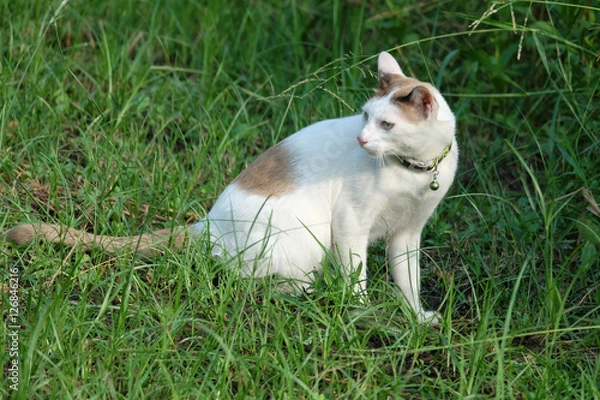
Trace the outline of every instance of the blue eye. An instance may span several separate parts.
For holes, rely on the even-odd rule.
[[[386,121],[382,121],[381,125],[383,129],[387,131],[391,130],[394,126],[394,124]]]

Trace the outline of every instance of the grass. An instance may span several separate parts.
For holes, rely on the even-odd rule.
[[[20,249],[1,242],[3,331],[0,359],[6,370],[0,385],[1,398],[580,398],[600,398],[600,197],[599,8],[588,1],[423,2],[267,1],[223,5],[223,1],[33,1],[0,4],[0,232],[22,221],[52,221],[99,233],[126,235],[201,219],[225,186],[253,159],[272,144],[314,121],[356,113],[375,85],[375,55],[390,49],[407,74],[438,84],[457,116],[461,161],[455,185],[426,228],[423,240],[423,285],[426,302],[442,311],[443,321],[437,329],[413,323],[385,278],[384,245],[372,249],[369,308],[359,312],[333,270],[310,296],[292,297],[275,292],[269,280],[246,280],[192,248],[145,262],[128,253],[113,258],[99,251],[87,252],[39,243]],[[18,269],[19,391],[10,388],[10,275]]]

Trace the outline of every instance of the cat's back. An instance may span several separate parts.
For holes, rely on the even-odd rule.
[[[232,182],[230,190],[239,190],[242,194],[257,195],[263,198],[275,198],[292,195],[303,187],[321,184],[329,184],[346,169],[346,161],[351,153],[362,153],[356,138],[363,126],[361,115],[347,117],[321,121],[304,128],[288,137],[266,151],[252,163]]]
[[[328,153],[334,156],[342,150],[346,151],[352,148],[358,148],[358,143],[356,139],[364,126],[361,114],[352,116],[320,121],[304,128],[290,136],[285,141],[295,148],[299,156],[323,153]]]
[[[364,125],[361,114],[348,117],[321,121],[307,127],[290,136],[281,143],[290,151],[295,178],[298,184],[314,184],[323,179],[330,180],[346,170],[352,156],[362,153],[356,138],[360,133]]]

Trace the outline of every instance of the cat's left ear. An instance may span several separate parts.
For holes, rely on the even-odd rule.
[[[392,55],[386,52],[381,52],[378,58],[378,73],[380,78],[382,75],[391,74],[395,74],[405,76],[402,71],[399,65]]]
[[[407,96],[397,91],[394,101],[402,105],[410,105],[416,116],[420,120],[428,120],[432,115],[436,118],[439,105],[437,101],[429,89],[422,85],[418,85],[412,89],[412,90]]]

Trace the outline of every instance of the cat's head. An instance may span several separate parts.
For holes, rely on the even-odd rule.
[[[363,107],[364,127],[357,139],[366,152],[375,157],[381,157],[394,155],[419,161],[426,162],[438,156],[454,139],[455,119],[449,107],[437,89],[430,84],[405,76],[397,62],[389,53],[383,52],[378,57],[379,86],[374,95]]]

